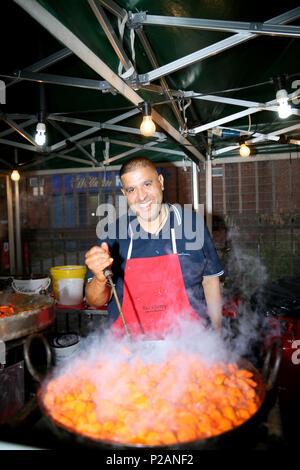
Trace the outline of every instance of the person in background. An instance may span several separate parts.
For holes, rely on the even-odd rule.
[[[152,339],[160,338],[175,327],[180,327],[180,322],[201,322],[205,326],[220,332],[222,324],[222,297],[219,278],[223,273],[223,269],[202,216],[191,210],[167,203],[163,201],[164,179],[150,160],[143,157],[133,157],[122,166],[120,173],[122,192],[126,197],[129,208],[127,213],[105,228],[97,244],[86,253],[85,260],[88,270],[88,280],[85,292],[87,304],[95,308],[108,304],[108,315],[111,331],[120,334],[125,334],[124,324],[111,288],[104,274],[106,268],[112,268],[115,286],[129,332],[135,336],[142,334]]]

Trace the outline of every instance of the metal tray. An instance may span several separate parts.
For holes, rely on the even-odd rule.
[[[8,317],[0,318],[0,340],[7,341],[23,337],[44,329],[52,324],[55,319],[55,300],[52,298],[45,295],[6,294],[0,294],[0,305],[14,304],[16,314]]]

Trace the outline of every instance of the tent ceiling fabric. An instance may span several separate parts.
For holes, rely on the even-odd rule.
[[[298,152],[300,141],[300,27],[300,9],[298,1],[286,1],[283,5],[253,0],[249,5],[237,0],[212,1],[170,0],[12,0],[2,4],[2,15],[6,28],[2,28],[2,44],[6,43],[6,54],[0,64],[0,169],[7,170],[17,163],[26,171],[83,167],[99,167],[120,164],[128,157],[142,154],[158,162],[190,159],[199,164],[204,163],[208,156],[221,163],[224,157],[238,157],[241,138],[250,145],[252,155]],[[279,119],[274,78],[284,74],[292,115],[285,119]],[[142,117],[140,104],[144,101],[151,103],[152,113],[157,129],[152,137],[142,137],[139,128]],[[47,136],[46,146],[38,146],[34,140],[36,126],[41,117],[45,120]]]

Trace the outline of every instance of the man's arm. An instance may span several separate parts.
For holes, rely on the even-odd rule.
[[[96,308],[100,307],[104,305],[110,300],[112,293],[111,288],[107,285],[106,281],[102,282],[98,281],[98,280],[95,276],[86,286],[85,291],[85,295],[87,303],[92,307]]]
[[[202,283],[205,298],[207,305],[207,311],[211,321],[214,330],[220,331],[222,326],[222,298],[221,287],[220,283],[219,276],[215,276],[211,277],[204,277]]]

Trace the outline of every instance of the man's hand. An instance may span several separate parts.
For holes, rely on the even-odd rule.
[[[89,269],[93,272],[94,276],[92,280],[86,285],[85,293],[87,302],[90,306],[97,308],[103,306],[110,300],[112,293],[111,287],[107,286],[107,280],[104,274],[104,270],[112,265],[113,261],[111,257],[107,243],[103,242],[100,247],[96,246],[92,247],[85,255],[85,262]]]
[[[88,267],[93,273],[99,282],[105,282],[106,280],[104,274],[104,270],[112,265],[113,261],[110,254],[108,245],[106,242],[102,242],[101,246],[95,246],[90,249],[85,256],[85,262]]]

